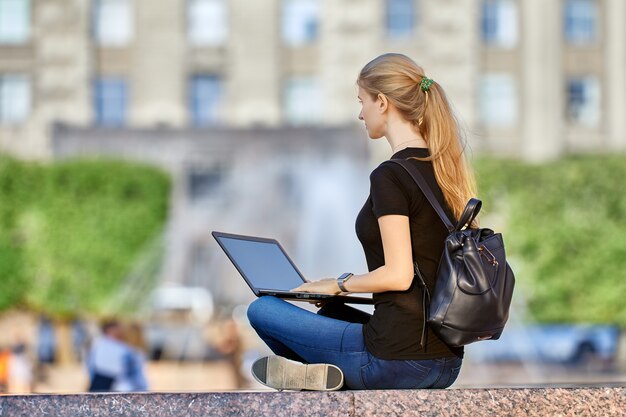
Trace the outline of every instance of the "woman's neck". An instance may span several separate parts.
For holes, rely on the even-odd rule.
[[[385,135],[386,138],[389,143],[393,154],[407,147],[418,147],[427,148],[427,143],[411,122],[408,121],[398,116],[390,118],[387,124],[387,131]]]
[[[404,142],[402,142],[398,144],[394,147],[392,147],[392,154],[394,154],[402,150],[410,147],[419,148],[426,148],[426,145],[424,141],[416,139],[412,140],[411,140]]]

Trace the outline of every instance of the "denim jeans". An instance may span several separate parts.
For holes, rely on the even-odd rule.
[[[251,325],[275,354],[291,359],[307,363],[329,363],[338,366],[344,374],[345,386],[349,389],[399,389],[422,388],[447,388],[455,381],[460,371],[462,360],[456,357],[449,357],[426,360],[386,360],[375,357],[366,348],[363,335],[363,325],[369,318],[368,314],[339,303],[329,303],[316,314],[272,296],[263,296],[251,303],[248,309],[248,317]]]

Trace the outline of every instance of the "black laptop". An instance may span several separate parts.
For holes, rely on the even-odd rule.
[[[252,290],[256,296],[271,295],[282,298],[305,301],[314,301],[335,300],[347,303],[364,304],[373,304],[372,298],[347,295],[336,295],[296,292],[290,291],[306,281],[277,240],[273,239],[232,234],[213,231],[212,234],[215,239]]]

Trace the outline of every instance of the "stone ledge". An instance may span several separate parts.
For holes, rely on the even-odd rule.
[[[327,393],[313,392],[231,392],[209,393],[163,393],[40,395],[0,396],[0,417],[35,416],[49,415],[54,416],[329,416],[472,416],[626,416],[626,388],[620,387],[600,388],[518,388],[423,390],[348,391]]]

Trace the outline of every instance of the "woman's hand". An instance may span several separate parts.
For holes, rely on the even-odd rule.
[[[342,293],[338,286],[336,278],[321,279],[323,280],[307,282],[291,290],[295,292],[304,292],[335,295]]]

